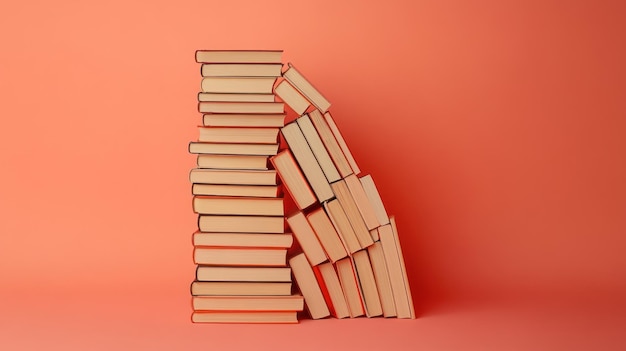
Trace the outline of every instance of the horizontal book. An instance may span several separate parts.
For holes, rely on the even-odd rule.
[[[232,155],[210,154],[199,154],[197,158],[197,164],[198,168],[230,169],[251,170],[267,170],[268,162],[269,157],[266,155]]]
[[[288,296],[196,296],[192,297],[192,306],[195,311],[240,311],[244,312],[261,311],[302,311],[304,303],[302,295],[290,295]]]
[[[363,187],[365,193],[370,203],[373,207],[374,212],[379,223],[381,225],[389,224],[389,217],[383,203],[380,195],[371,175],[366,175],[362,177],[361,176],[360,181]]]
[[[296,281],[304,298],[307,309],[313,319],[318,319],[330,316],[330,312],[324,298],[323,294],[312,269],[304,254],[298,254],[290,259],[289,263]]]
[[[318,201],[292,155],[290,151],[287,148],[275,156],[270,158],[270,161],[273,165],[277,173],[280,177],[285,188],[289,192],[297,207],[302,210],[312,205]]]
[[[213,169],[195,168],[190,171],[190,176],[189,178],[191,183],[210,184],[229,184],[252,185],[277,185],[277,176],[275,170],[231,170]]]
[[[289,64],[287,70],[283,73],[283,77],[305,97],[319,110],[323,113],[327,111],[330,106],[330,102],[291,64]]]
[[[257,312],[239,311],[230,312],[214,311],[201,311],[192,313],[192,323],[261,323],[265,324],[274,323],[298,323],[297,315],[297,311],[261,311]]]
[[[210,154],[233,155],[265,155],[269,156],[277,154],[279,146],[279,144],[252,144],[230,143],[217,143],[195,142],[189,142],[189,152],[193,154]]]
[[[351,259],[348,257],[336,262],[336,267],[341,286],[347,301],[348,306],[350,311],[350,315],[352,318],[364,315],[365,311],[364,311],[360,292],[357,279]]]
[[[197,231],[192,235],[192,242],[194,246],[211,246],[234,247],[250,247],[285,248],[290,248],[293,243],[293,237],[291,233],[277,234],[245,233],[233,233],[229,232],[225,233],[205,233]]]
[[[198,95],[198,101],[201,102],[275,102],[275,94],[254,94],[250,93],[246,94],[232,93],[207,93],[200,92]]]
[[[252,233],[284,233],[285,227],[284,217],[258,216],[231,216],[209,215],[200,215],[198,219],[198,227],[201,232],[213,232]]]
[[[211,102],[198,102],[198,112],[203,113],[211,113],[256,114],[254,113],[263,114],[280,114],[284,113],[284,104],[281,102],[250,102],[246,101],[240,102],[224,102],[215,101]]]
[[[211,76],[220,77],[281,77],[282,64],[278,63],[262,64],[253,64],[245,63],[247,64],[233,63],[209,63],[201,65],[201,75],[205,77]]]
[[[316,234],[318,239],[330,261],[334,262],[347,256],[348,255],[339,235],[327,215],[323,208],[319,208],[312,211],[306,216],[309,223]]]
[[[283,50],[197,50],[195,54],[196,62],[201,63],[281,63]]]
[[[281,98],[297,115],[301,115],[307,110],[310,105],[309,101],[305,98],[288,82],[288,81],[284,80],[275,87],[275,94]]]
[[[303,252],[311,265],[311,266],[315,266],[327,260],[326,255],[315,233],[311,227],[305,216],[302,212],[299,211],[286,218],[286,220],[293,234],[300,245]]]
[[[198,266],[196,270],[196,281],[217,281],[264,282],[291,282],[291,269],[288,267],[231,267],[209,266]]]
[[[194,263],[200,265],[221,265],[244,266],[274,266],[281,267],[286,265],[286,257],[287,249],[264,248],[260,249],[252,248],[227,248],[205,247],[194,247]]]
[[[333,133],[322,114],[318,110],[314,110],[309,113],[309,116],[325,147],[342,178],[352,174],[352,169]]]
[[[203,126],[199,128],[199,136],[198,141],[202,142],[221,143],[233,143],[256,144],[276,144],[278,141],[279,128],[267,128],[245,127],[207,127]]]
[[[204,77],[201,82],[201,92],[220,93],[247,93],[270,94],[272,93],[273,88],[276,78],[274,77]]]
[[[282,195],[282,187],[277,185],[241,185],[219,184],[192,184],[192,194],[195,195],[218,196],[237,197],[277,197]]]
[[[383,314],[380,298],[378,292],[374,275],[367,250],[361,250],[353,254],[352,259],[362,298],[363,298],[363,303],[367,317],[372,317],[379,316]]]
[[[191,285],[191,292],[192,296],[208,296],[219,295],[242,296],[266,296],[291,295],[292,283],[290,282],[206,282],[194,281]]]
[[[286,114],[232,114],[212,113],[203,115],[203,124],[206,126],[242,127],[284,127]]]
[[[219,215],[234,215],[279,216],[284,216],[283,198],[267,197],[268,198],[254,197],[235,197],[213,196],[194,196],[192,203],[193,211],[198,214]]]
[[[333,316],[337,318],[345,318],[350,317],[350,311],[345,298],[338,276],[332,263],[322,263],[317,267],[319,271],[329,298],[331,302]]]

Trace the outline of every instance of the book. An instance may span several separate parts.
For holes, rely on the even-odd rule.
[[[269,197],[264,198],[260,197],[237,197],[215,196],[193,196],[192,207],[194,212],[199,214],[218,215],[241,215],[274,216],[284,216],[283,198]]]
[[[324,117],[326,122],[332,132],[348,162],[351,168],[353,173],[358,175],[361,172],[355,160],[342,135],[334,121],[334,120],[329,112],[325,112]]]
[[[255,311],[251,312],[245,311],[228,312],[218,311],[201,311],[192,313],[192,323],[265,323],[298,323],[297,315],[297,311]]]
[[[293,275],[304,298],[305,304],[309,313],[313,319],[318,319],[330,316],[330,312],[326,303],[324,297],[311,266],[303,253],[293,256],[289,261],[289,266],[291,267]]]
[[[281,63],[260,64],[240,63],[206,63],[201,65],[201,75],[204,77],[212,76],[219,77],[281,77],[282,65]]]
[[[244,233],[284,233],[284,229],[285,225],[283,217],[257,216],[232,216],[210,215],[200,215],[198,218],[198,227],[201,232],[221,232]]]
[[[226,143],[216,143],[194,142],[189,142],[189,152],[193,154],[214,154],[237,155],[265,155],[269,156],[277,154],[279,146],[279,144],[248,144]]]
[[[240,114],[282,114],[284,111],[284,104],[281,102],[251,102],[247,101],[235,102],[209,101],[211,102],[198,102],[198,112],[203,113],[216,113],[223,114],[227,113]]]
[[[327,151],[320,137],[312,123],[309,116],[305,114],[296,120],[296,121],[302,132],[318,163],[327,179],[328,183],[332,183],[342,178],[341,177]]]
[[[218,295],[241,296],[266,296],[291,295],[292,282],[208,282],[194,281],[191,285],[191,292],[192,296],[209,296]]]
[[[281,63],[282,50],[197,50],[195,54],[196,62],[201,63]]]
[[[284,127],[285,114],[232,114],[212,113],[203,115],[203,125],[208,126],[239,127]]]
[[[390,222],[397,252],[400,263],[405,290],[409,304],[410,318],[413,319],[415,318],[415,314],[411,291],[407,273],[406,270],[405,263],[401,247],[399,240],[395,216],[390,216]]]
[[[282,194],[281,187],[277,185],[242,185],[220,184],[192,184],[192,194],[195,195],[218,196],[237,197],[277,197]]]
[[[279,128],[263,128],[241,127],[207,127],[201,126],[199,129],[199,135],[198,142],[226,143],[262,144],[277,144],[278,139]]]
[[[342,207],[337,199],[334,199],[323,204],[325,210],[327,214],[338,234],[345,248],[349,253],[353,253],[361,249],[361,246],[354,231],[351,226],[349,221]]]
[[[285,188],[289,193],[294,201],[299,210],[303,210],[317,202],[316,198],[314,194],[297,164],[290,151],[287,149],[282,151],[275,156],[271,157],[270,160],[281,180]]]
[[[210,154],[199,154],[197,158],[197,164],[198,168],[232,169],[247,170],[266,170],[268,164],[269,156],[265,155],[232,155]]]
[[[356,204],[354,201],[344,180],[341,180],[331,184],[332,189],[336,197],[344,211],[355,233],[361,248],[365,248],[373,244],[373,240],[368,229],[365,224]]]
[[[380,299],[384,317],[396,317],[396,309],[391,285],[383,251],[382,250],[381,242],[377,241],[374,244],[367,248]]]
[[[414,314],[411,310],[411,304],[408,296],[399,255],[391,224],[388,224],[383,226],[379,227],[379,231],[380,241],[385,261],[388,271],[396,310],[397,318],[413,318]]]
[[[248,93],[244,94],[238,93],[207,93],[199,92],[198,95],[198,101],[201,102],[275,102],[275,94],[258,94]]]
[[[315,266],[327,260],[326,255],[316,235],[303,213],[299,211],[286,218],[286,220],[294,236],[295,236],[311,266]]]
[[[210,247],[194,247],[194,263],[201,265],[221,265],[244,266],[276,266],[280,267],[286,265],[286,249],[268,248],[232,248]]]
[[[302,295],[276,296],[229,296],[192,296],[192,306],[195,311],[245,311],[249,312],[254,311],[302,311],[304,302]]]
[[[378,228],[373,228],[375,229],[370,230],[370,234],[372,238],[374,241],[375,242],[379,240]]]
[[[281,132],[289,146],[303,173],[320,203],[330,199],[334,196],[330,186],[320,166],[319,165],[297,123],[291,123],[281,128]]]
[[[313,110],[308,114],[326,149],[337,169],[341,177],[346,177],[352,173],[352,169],[333,133],[322,114],[317,110]]]
[[[275,170],[231,170],[215,169],[195,168],[190,171],[189,179],[191,183],[211,184],[229,184],[252,185],[277,185],[277,176]]]
[[[359,284],[361,295],[363,299],[363,303],[367,317],[372,317],[379,316],[383,314],[381,303],[376,284],[375,278],[370,261],[367,250],[361,250],[351,255]]]
[[[274,77],[203,77],[201,83],[201,92],[220,93],[247,93],[268,94],[272,93],[274,84],[277,79]]]
[[[350,317],[350,311],[345,298],[338,276],[332,263],[323,263],[318,266],[317,267],[323,280],[324,286],[329,296],[333,316],[337,318],[345,318]]]
[[[360,180],[356,175],[353,174],[348,176],[344,180],[366,226],[369,231],[380,226],[380,224],[375,213],[374,207],[367,196]]]
[[[292,64],[288,64],[288,69],[283,73],[283,77],[301,93],[318,109],[322,112],[326,112],[330,106],[330,102],[297,70],[295,68]]]
[[[223,233],[218,233],[214,232],[210,233],[205,233],[197,231],[192,234],[192,244],[195,246],[210,246],[233,247],[261,247],[284,248],[290,248],[293,243],[293,237],[291,233],[278,234],[246,233],[233,233],[229,232]]]
[[[350,317],[354,318],[360,316],[364,315],[364,311],[358,284],[350,256],[335,263],[340,283],[350,311]]]
[[[330,261],[334,263],[338,260],[343,258],[348,255],[339,235],[335,229],[323,208],[319,208],[312,211],[306,216],[309,223],[317,236],[318,239]]]
[[[361,183],[370,203],[373,207],[375,214],[380,225],[384,225],[390,223],[388,215],[376,186],[371,175],[366,175],[360,178]]]
[[[214,266],[198,266],[196,270],[196,281],[217,281],[266,282],[291,282],[291,269],[288,267],[236,267]]]
[[[302,96],[294,87],[285,80],[282,80],[275,88],[275,94],[281,98],[297,115],[301,115],[307,110],[310,105],[309,101]]]

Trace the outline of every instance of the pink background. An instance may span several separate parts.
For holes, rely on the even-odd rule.
[[[0,104],[2,119],[0,146],[0,349],[154,349],[319,349],[538,350],[625,349],[626,278],[626,142],[624,4],[618,1],[212,1],[132,2],[112,0],[108,2],[60,1],[7,2],[0,6]],[[418,317],[415,321],[377,319],[306,321],[294,326],[191,325],[189,287],[193,274],[191,234],[195,229],[188,174],[195,161],[187,152],[187,142],[197,138],[196,95],[201,81],[193,51],[200,49],[285,49],[284,62],[291,61],[334,103],[330,109],[362,169],[373,175],[390,213],[396,215]]]

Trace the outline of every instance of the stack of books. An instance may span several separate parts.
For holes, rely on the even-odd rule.
[[[306,308],[313,319],[323,318],[331,315],[337,318],[365,316],[378,317],[416,318],[395,219],[388,215],[371,175],[363,174],[329,111],[330,103],[293,65],[288,64],[275,88],[276,95],[294,111],[297,117],[280,129],[288,147],[270,158],[285,188],[292,198],[298,209],[287,216],[287,222],[303,252],[288,259],[298,287],[304,297]]]
[[[190,171],[193,199],[192,208],[198,215],[198,230],[193,235],[194,261],[197,266],[195,279],[191,286],[193,312],[192,322],[245,323],[295,323],[304,304],[302,295],[292,293],[292,275],[287,263],[287,252],[293,243],[293,235],[285,231],[284,200],[275,169],[271,168],[269,158],[279,152],[279,131],[285,124],[284,103],[275,101],[274,86],[282,72],[281,51],[196,51],[196,61],[201,64],[201,91],[198,95],[198,110],[203,114],[198,140],[189,143],[189,152],[197,155],[197,167]]]

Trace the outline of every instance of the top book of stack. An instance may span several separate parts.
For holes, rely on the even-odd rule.
[[[282,63],[281,56],[282,58],[282,50],[227,50],[198,50],[196,53],[196,61],[199,63]]]

